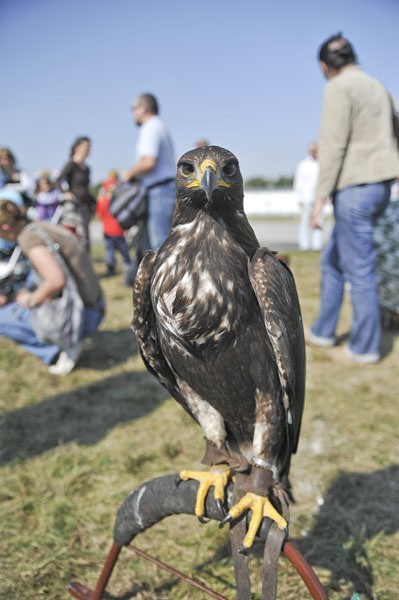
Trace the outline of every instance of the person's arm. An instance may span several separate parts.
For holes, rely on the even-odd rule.
[[[60,174],[57,178],[55,184],[58,189],[63,193],[63,200],[76,200],[76,198],[70,190],[70,182],[73,166],[73,162],[69,161],[64,167]]]
[[[394,135],[396,139],[397,146],[399,152],[399,107],[394,98],[390,95],[390,101],[392,109],[392,122]]]
[[[147,173],[153,170],[156,164],[157,160],[154,156],[141,156],[138,160],[133,166],[125,171],[122,176],[122,181],[129,181],[134,178],[138,178]]]
[[[298,201],[299,206],[302,207],[303,205],[303,199],[301,196],[302,185],[301,176],[302,171],[301,167],[300,163],[295,170],[293,185],[293,189],[296,194]]]
[[[319,175],[316,193],[316,197],[324,201],[334,193],[339,177],[348,146],[351,128],[351,101],[348,93],[340,86],[330,84],[326,86],[321,119],[318,155],[318,159],[320,167]]]
[[[139,178],[146,174],[150,173],[155,167],[158,159],[162,135],[162,127],[158,119],[154,117],[152,118],[141,127],[138,139],[137,148],[137,154],[138,158],[135,164],[124,172],[122,177],[123,181],[128,181],[134,178]]]
[[[15,191],[17,192],[24,193],[28,191],[30,186],[30,180],[28,174],[22,171],[14,171],[11,176],[9,183],[7,185]]]
[[[321,215],[323,207],[335,191],[349,142],[350,133],[351,105],[349,95],[340,86],[332,85],[327,85],[325,90],[320,129],[318,157],[320,167],[315,201],[313,207],[311,217],[311,226],[315,229],[321,228]]]
[[[101,221],[103,221],[106,215],[107,211],[107,201],[109,196],[105,195],[99,194],[97,198],[96,207],[96,211],[97,215]]]
[[[46,246],[35,246],[29,251],[27,255],[30,262],[41,278],[41,283],[35,291],[31,292],[26,289],[22,290],[16,294],[15,301],[21,305],[29,308],[42,303],[60,294],[66,283],[64,272],[54,256],[48,250]]]
[[[310,221],[311,227],[314,229],[322,229],[321,222],[321,216],[324,205],[328,202],[329,198],[323,199],[325,198],[317,198],[313,204],[311,216]]]

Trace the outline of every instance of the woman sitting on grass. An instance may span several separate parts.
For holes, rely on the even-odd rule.
[[[74,234],[62,227],[43,221],[30,224],[24,207],[20,207],[9,201],[0,201],[0,238],[10,241],[17,241],[37,276],[38,284],[21,289],[12,298],[0,293],[0,335],[11,339],[20,344],[27,350],[49,365],[49,372],[58,375],[66,375],[74,368],[80,355],[83,338],[96,330],[104,315],[104,306],[103,295],[89,256]],[[77,343],[62,348],[56,344],[42,342],[35,331],[32,318],[34,308],[60,295],[67,283],[66,275],[53,252],[59,251],[72,275],[83,303],[82,325]]]

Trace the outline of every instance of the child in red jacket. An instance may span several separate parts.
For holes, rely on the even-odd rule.
[[[113,190],[118,183],[118,173],[114,170],[109,172],[109,176],[103,183],[100,189],[97,197],[96,212],[102,222],[106,253],[106,262],[108,275],[115,274],[116,261],[115,256],[116,250],[120,253],[123,262],[124,282],[127,285],[132,285],[135,274],[135,266],[131,259],[125,238],[123,229],[115,218],[110,214],[109,209],[110,202]]]

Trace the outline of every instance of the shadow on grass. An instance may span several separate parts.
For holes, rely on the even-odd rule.
[[[98,331],[87,338],[84,343],[84,350],[79,361],[79,366],[96,370],[104,370],[124,362],[133,355],[138,353],[138,349],[135,337],[133,332],[129,327],[117,330],[104,330]]]
[[[296,545],[312,565],[326,568],[332,572],[330,587],[334,590],[339,590],[344,583],[351,582],[356,592],[363,594],[368,598],[373,598],[373,580],[372,557],[368,556],[366,542],[380,534],[391,535],[399,529],[399,514],[397,508],[397,500],[399,492],[399,465],[392,465],[386,468],[370,473],[342,472],[333,483],[327,493],[313,529],[306,537],[295,541]]]
[[[24,459],[38,455],[61,444],[73,441],[82,444],[93,444],[103,438],[111,428],[120,423],[129,422],[148,414],[170,396],[157,382],[154,378],[145,372],[130,372],[117,375],[71,391],[47,398],[41,403],[11,412],[0,419],[0,464],[5,464],[15,459]]]
[[[382,358],[386,357],[392,353],[396,337],[399,337],[399,329],[392,328],[388,330],[386,329],[382,329],[381,342],[381,354]]]
[[[226,589],[234,589],[235,586],[233,570],[233,562],[231,558],[231,547],[229,542],[216,547],[212,556],[204,562],[196,565],[194,573],[189,576],[203,583],[211,589],[216,589],[217,586],[221,586]],[[161,599],[165,593],[170,592],[174,589],[176,585],[181,583],[182,579],[171,576],[172,577],[161,585],[156,586],[154,589],[157,594],[161,594]],[[231,579],[228,579],[222,575],[215,573],[215,565],[227,559],[231,562],[230,567]],[[118,598],[109,600],[120,600]],[[182,568],[178,564],[177,568]],[[166,597],[174,597],[170,595]],[[131,595],[129,598],[135,597]]]

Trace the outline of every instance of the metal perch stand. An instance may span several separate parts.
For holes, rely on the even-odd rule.
[[[123,546],[133,553],[150,561],[201,590],[206,595],[223,600],[228,599],[203,584],[187,576],[170,566],[149,555],[145,552],[130,544],[135,537],[168,516],[180,514],[193,514],[199,482],[193,480],[181,481],[177,484],[178,474],[156,478],[143,484],[131,492],[126,498],[118,511],[114,529],[114,541],[109,552],[94,591],[76,581],[70,583],[68,590],[69,594],[75,598],[82,600],[103,600],[106,587]],[[327,595],[319,580],[310,565],[292,543],[288,540],[283,545],[282,552],[295,568],[309,590],[311,597],[316,600],[327,600]],[[209,519],[219,521],[221,517],[211,492],[206,499],[206,514]],[[265,518],[257,535],[262,539],[266,539],[270,529],[270,521]],[[227,489],[227,505],[231,506],[234,486],[231,482]]]

